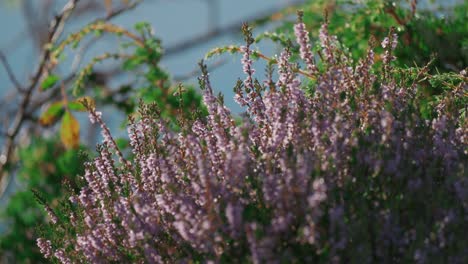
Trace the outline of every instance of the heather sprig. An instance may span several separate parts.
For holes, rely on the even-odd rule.
[[[296,39],[300,47],[300,55],[302,60],[306,63],[307,69],[309,72],[314,73],[318,70],[314,62],[314,58],[311,50],[312,48],[311,43],[310,45],[309,33],[306,28],[306,26],[303,22],[303,13],[302,11],[298,11],[298,23],[295,24],[294,29]]]
[[[313,56],[300,20],[295,28],[303,62],[314,75],[315,82],[310,93],[305,91],[303,84],[309,76],[297,73],[297,64],[292,62],[290,49],[285,48],[276,59],[278,80],[274,81],[271,73],[267,77],[267,85],[262,85],[255,77],[251,58],[253,37],[247,25],[243,26],[247,44],[240,49],[246,78],[236,84],[236,101],[247,110],[241,122],[224,106],[222,98],[215,96],[206,67],[201,63],[200,85],[208,115],[180,122],[178,131],[171,129],[169,121],[161,117],[155,105],[142,105],[139,118],[132,118],[128,129],[132,155],[127,159],[117,146],[96,109],[90,109],[90,119],[99,122],[103,130],[104,142],[94,160],[85,163],[85,185],[70,198],[74,206],[68,213],[75,219],[68,224],[71,230],[65,238],[74,246],[64,248],[54,240],[39,239],[38,243],[44,256],[65,262],[138,262],[157,263],[212,262],[248,262],[259,263],[282,262],[341,262],[374,263],[389,261],[422,263],[428,260],[462,263],[468,260],[466,252],[467,243],[460,231],[467,228],[467,196],[466,192],[467,134],[466,109],[459,106],[467,89],[466,77],[457,75],[460,81],[449,88],[435,102],[429,119],[423,112],[420,83],[430,82],[437,78],[428,74],[424,67],[416,69],[416,75],[390,65],[397,39],[393,32],[383,41],[385,62],[381,65],[374,64],[374,47],[369,47],[367,55],[356,63],[342,50],[337,37],[330,35],[326,22],[320,30],[321,67],[312,68]]]

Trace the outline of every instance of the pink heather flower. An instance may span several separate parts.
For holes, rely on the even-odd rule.
[[[396,60],[396,57],[392,55],[391,54],[388,50],[386,51],[385,52],[383,58],[383,62],[386,64],[390,63],[392,61]]]
[[[396,33],[392,33],[390,37],[387,37],[383,40],[381,44],[384,49],[386,49],[385,54],[384,52],[383,60],[384,64],[387,64],[391,62],[392,61],[396,60],[396,57],[391,54],[391,51],[395,50],[396,46],[397,48],[398,40],[398,36]]]
[[[245,88],[254,89],[253,84],[253,76],[255,72],[255,70],[252,66],[253,62],[250,57],[252,53],[252,52],[249,45],[245,46],[241,46],[240,49],[243,54],[241,61],[243,68],[244,73],[248,75],[244,81]]]
[[[396,33],[392,33],[390,39],[389,37],[385,37],[383,41],[381,43],[382,48],[387,49],[387,47],[390,47],[391,50],[393,50],[397,47],[398,41],[398,35]]]
[[[291,81],[292,81],[293,77],[293,75],[291,66],[289,62],[291,54],[288,50],[283,50],[280,55],[277,59],[278,63],[278,73],[279,77],[278,79],[277,86],[281,87],[281,86],[285,85]]]
[[[313,188],[314,192],[308,199],[309,206],[313,208],[317,207],[320,203],[326,200],[327,196],[326,191],[327,189],[323,178],[318,178],[320,179],[315,179],[313,183]]]
[[[57,216],[56,215],[50,207],[49,205],[45,205],[45,209],[49,217],[49,218],[53,224],[57,224],[58,220]]]
[[[45,238],[38,238],[37,241],[37,246],[39,247],[41,254],[43,254],[45,258],[50,258],[53,254],[53,250],[51,246],[51,242],[48,240],[43,239]]]
[[[58,249],[60,250],[57,250],[54,254],[55,257],[63,264],[72,264],[71,260],[67,257],[63,249]]]
[[[336,49],[336,44],[335,42],[337,41],[335,36],[330,36],[329,33],[328,29],[328,25],[327,23],[323,23],[320,28],[319,35],[320,44],[322,48],[322,52],[327,62],[332,65],[335,63],[335,57],[334,53]]]
[[[89,119],[92,124],[95,124],[97,121],[98,123],[97,118],[99,118],[99,120],[102,116],[102,112],[98,111],[91,111],[89,114]]]
[[[311,51],[311,46],[309,37],[309,33],[306,29],[306,28],[305,24],[301,22],[302,23],[299,23],[295,24],[294,29],[296,40],[300,47],[300,55],[302,60],[306,63],[307,69],[310,72],[316,72],[317,70],[316,66],[314,63],[314,59],[313,55]]]
[[[390,42],[390,39],[387,37],[385,37],[383,41],[381,43],[382,48],[386,49],[388,46]]]

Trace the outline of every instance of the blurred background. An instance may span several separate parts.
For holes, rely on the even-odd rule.
[[[296,20],[296,9],[305,9],[304,20],[314,40],[326,11],[330,14],[332,33],[338,34],[356,57],[364,53],[371,35],[381,40],[391,26],[395,26],[404,44],[398,54],[402,65],[424,65],[436,50],[438,54],[436,65],[440,71],[459,71],[465,68],[468,55],[467,2],[462,0],[390,1],[382,0],[356,1],[296,0],[151,0],[140,1],[102,0],[0,0],[0,217],[0,263],[34,263],[43,261],[34,245],[34,227],[46,220],[32,193],[32,189],[45,194],[45,199],[54,206],[64,194],[64,182],[73,181],[82,171],[80,151],[92,153],[99,136],[99,128],[90,125],[85,112],[72,112],[80,127],[79,139],[69,147],[60,134],[67,130],[62,119],[63,109],[50,117],[51,106],[60,101],[64,93],[71,99],[77,97],[71,90],[79,74],[96,57],[108,52],[125,52],[128,42],[118,34],[85,36],[75,50],[68,48],[59,56],[57,66],[43,49],[51,40],[57,45],[96,19],[161,41],[162,53],[156,56],[157,65],[148,64],[135,69],[119,61],[110,60],[94,65],[81,96],[92,96],[114,136],[124,138],[119,142],[125,147],[125,116],[134,110],[139,98],[149,101],[159,99],[161,90],[167,101],[159,102],[177,105],[178,101],[170,96],[179,81],[197,93],[198,62],[213,48],[229,45],[242,45],[244,41],[240,29],[244,21],[254,26],[254,37],[265,31],[277,32],[269,37],[274,41],[262,41],[254,46],[268,56],[279,53],[279,46],[274,43],[293,38],[292,25]],[[233,100],[233,88],[238,78],[244,78],[239,54],[212,57],[207,62],[214,91],[224,93],[225,103],[237,115],[242,110]],[[151,32],[136,29],[134,25],[144,20],[153,28]],[[265,63],[260,60],[255,62],[259,80],[264,74]],[[197,95],[192,95],[187,102],[199,102]],[[152,78],[161,79],[161,83],[155,82]],[[175,109],[166,109],[169,114]]]

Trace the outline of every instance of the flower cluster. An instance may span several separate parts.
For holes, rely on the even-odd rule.
[[[320,31],[323,60],[317,69],[310,92],[306,93],[296,66],[292,63],[290,50],[286,49],[277,57],[278,81],[267,87],[254,80],[249,35],[242,62],[247,78],[236,87],[237,99],[248,110],[241,121],[232,115],[220,98],[215,97],[205,67],[200,81],[208,114],[180,122],[176,131],[158,115],[157,107],[153,105],[142,106],[138,121],[132,121],[129,130],[132,158],[127,161],[114,142],[99,113],[91,108],[91,119],[101,124],[105,137],[104,143],[98,147],[98,156],[86,163],[85,186],[69,199],[73,209],[58,222],[56,231],[66,226],[68,243],[62,246],[58,237],[53,241],[37,240],[45,257],[55,257],[62,261],[102,263],[112,262],[167,263],[198,261],[216,263],[342,262],[373,263],[388,261],[423,263],[429,259],[459,263],[468,261],[467,244],[460,230],[466,230],[468,213],[466,188],[467,142],[468,124],[455,103],[466,92],[467,84],[462,80],[440,100],[428,118],[424,116],[416,78],[403,78],[398,71],[392,71],[391,60],[384,59],[385,77],[374,73],[374,51],[370,49],[366,57],[354,65],[338,47],[337,38],[329,35],[326,24]],[[314,66],[309,42],[303,23],[295,26],[301,54],[308,68]],[[397,37],[392,35],[382,43],[390,55]]]
[[[309,37],[309,33],[306,28],[306,26],[303,22],[302,20],[303,12],[299,10],[298,15],[298,23],[294,26],[294,30],[296,38],[296,40],[300,47],[300,54],[301,58],[305,63],[308,71],[316,73],[317,69],[317,68],[314,62],[314,57],[311,50],[312,47],[310,43]]]

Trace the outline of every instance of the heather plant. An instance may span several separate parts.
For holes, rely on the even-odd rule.
[[[206,66],[201,62],[202,75],[199,80],[207,115],[198,111],[177,117],[178,131],[170,130],[170,120],[162,116],[157,103],[142,104],[138,112],[130,117],[129,134],[131,154],[127,156],[117,145],[98,110],[92,104],[86,104],[91,122],[100,124],[104,141],[97,148],[97,154],[82,165],[85,171],[78,188],[70,188],[71,197],[55,207],[44,203],[52,224],[42,228],[42,237],[36,241],[44,256],[54,262],[79,263],[135,262],[140,263],[327,263],[432,262],[465,263],[468,259],[468,244],[462,231],[467,229],[468,203],[466,170],[468,124],[466,118],[467,71],[442,75],[429,75],[430,65],[414,68],[399,68],[394,65],[398,36],[393,28],[378,46],[371,42],[364,57],[355,62],[336,36],[329,34],[327,22],[320,27],[317,54],[312,52],[308,32],[300,17],[294,28],[301,64],[293,63],[290,48],[286,47],[279,55],[271,58],[256,50],[250,28],[244,26],[245,46],[220,49],[240,52],[246,77],[235,85],[235,99],[245,110],[240,122],[224,105],[222,96],[214,96]],[[264,83],[259,81],[254,66],[254,58],[267,59],[269,64]],[[429,101],[424,94],[427,87],[440,89],[440,93]],[[382,58],[382,63],[375,64],[376,53]]]
[[[73,87],[66,85],[65,90],[70,101],[65,104],[57,95],[44,110],[37,120],[47,126],[54,126],[52,130],[65,127],[63,135],[70,136],[79,123],[72,117],[77,110],[84,110],[74,96],[92,97],[100,109],[105,105],[115,106],[127,113],[134,113],[139,98],[143,98],[145,102],[157,101],[164,118],[171,118],[171,124],[182,111],[186,115],[199,107],[199,96],[193,89],[180,93],[178,86],[170,83],[168,74],[157,65],[163,53],[159,41],[153,35],[148,25],[144,23],[138,24],[134,31],[116,27],[112,23],[91,23],[87,28],[67,38],[71,47],[76,49],[91,36],[96,39],[109,34],[115,34],[123,41],[128,40],[127,35],[135,37],[134,41],[126,42],[118,52],[127,51],[126,53],[106,53],[94,58],[72,77],[77,78]],[[402,8],[398,0],[396,6],[383,1],[366,1],[363,5],[338,1],[331,5],[327,5],[315,1],[304,6],[304,27],[310,29],[318,28],[322,19],[320,14],[325,6],[328,10],[331,32],[339,34],[341,45],[349,47],[350,56],[356,60],[367,53],[367,39],[371,34],[383,39],[389,26],[396,26],[398,34],[402,37],[405,45],[398,45],[394,52],[398,58],[392,64],[401,65],[413,65],[414,60],[420,65],[430,60],[430,54],[435,50],[439,55],[432,64],[444,71],[466,67],[465,44],[466,4],[454,8],[450,16],[443,18],[419,9],[412,15],[413,10]],[[2,217],[9,223],[7,232],[0,237],[0,253],[6,262],[42,262],[36,243],[37,234],[33,232],[34,227],[45,222],[44,213],[33,199],[31,189],[37,190],[48,204],[55,207],[64,194],[63,179],[75,181],[75,175],[84,168],[76,168],[81,161],[77,156],[77,150],[63,148],[59,141],[70,142],[71,148],[77,148],[78,137],[74,136],[71,140],[55,137],[51,140],[37,139],[29,146],[21,147],[19,157],[18,172],[21,189],[11,200]],[[432,76],[417,84],[419,95],[425,95],[418,98],[419,110],[423,118],[429,120],[434,118],[434,110],[433,106],[438,98],[426,97],[444,92],[443,88],[460,85],[460,75],[450,73]],[[101,68],[99,64],[116,59],[122,59],[123,73],[136,78],[130,82],[110,90],[102,80]],[[42,83],[41,90],[55,94],[61,94],[58,88],[62,82],[69,82],[70,76],[63,76],[52,70],[57,65],[62,64],[63,53],[57,52],[49,75]],[[275,33],[259,36],[256,41],[268,36],[274,39],[280,37],[283,44],[289,45],[285,36],[295,37],[293,23],[287,23]],[[302,88],[309,94],[314,92],[315,78],[311,79],[305,71],[295,68],[298,74],[304,76]],[[299,57],[300,48],[307,45],[294,44],[289,48],[294,62],[295,56]],[[61,124],[64,119],[66,106],[70,109],[67,119],[72,120],[66,127]],[[318,55],[322,48],[320,45],[311,45],[311,52]],[[405,71],[404,75],[416,75],[420,72],[415,68]],[[314,30],[309,34],[312,40],[318,39],[318,31]],[[263,55],[253,49],[250,57],[254,58]],[[116,139],[118,145],[122,147],[126,140]],[[456,98],[458,106],[463,105],[461,98]],[[301,66],[310,65],[305,58]],[[185,110],[178,110],[181,102]],[[381,60],[380,56],[375,56],[377,63]],[[55,46],[50,46],[51,50],[57,50]],[[440,48],[449,44],[450,48]],[[170,124],[170,129],[174,129],[174,125]]]

